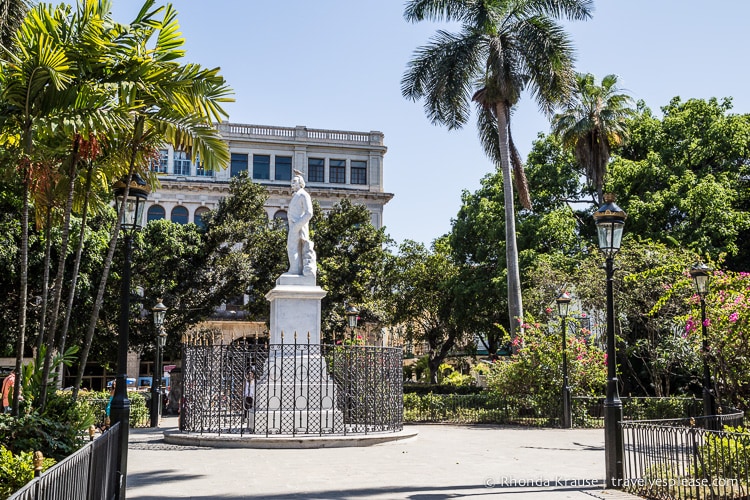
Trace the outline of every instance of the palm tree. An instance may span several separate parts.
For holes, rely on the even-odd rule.
[[[29,3],[25,0],[2,0],[0,3],[0,44],[4,47],[9,48],[13,46],[14,42],[15,33],[17,29],[21,24],[29,7]]]
[[[180,65],[174,61],[184,55],[183,45],[175,10],[169,5],[152,10],[154,1],[147,0],[134,20],[127,26],[119,26],[120,35],[114,42],[115,49],[109,64],[117,90],[116,97],[120,108],[128,109],[131,120],[128,129],[111,141],[111,146],[121,145],[122,160],[111,163],[125,167],[120,171],[112,170],[113,180],[124,176],[128,179],[127,186],[134,173],[149,177],[149,161],[158,145],[171,142],[175,147],[192,148],[208,168],[218,170],[230,162],[228,148],[213,124],[227,117],[220,104],[231,101],[231,91],[217,69],[205,69],[195,64]],[[99,315],[124,209],[124,204],[118,207],[118,218],[112,233],[102,275],[80,355],[79,372],[73,387],[76,394],[81,382]],[[163,12],[162,20],[155,18]]]
[[[627,120],[633,116],[632,99],[617,86],[617,76],[613,74],[603,77],[600,87],[596,85],[594,75],[578,73],[576,77],[577,84],[569,102],[564,105],[564,109],[553,117],[551,131],[561,139],[563,146],[572,149],[579,164],[584,170],[590,186],[596,191],[596,201],[599,206],[603,203],[603,186],[612,147],[620,146],[628,137]]]
[[[16,352],[16,371],[20,374],[25,343],[28,278],[28,248],[30,197],[35,168],[39,164],[37,156],[38,135],[44,133],[43,126],[47,120],[61,109],[60,97],[73,79],[72,69],[65,51],[55,43],[54,34],[59,30],[60,22],[51,11],[42,6],[32,10],[16,33],[15,43],[16,53],[5,50],[1,64],[0,77],[1,81],[0,102],[3,108],[0,114],[7,146],[12,147],[15,142],[13,137],[18,138],[19,159],[18,170],[20,183],[22,187],[21,248],[19,257],[20,297]],[[13,413],[17,414],[21,383],[17,384],[14,391]]]
[[[564,100],[571,90],[574,79],[572,44],[564,30],[555,20],[562,17],[573,20],[584,20],[591,16],[592,0],[411,0],[406,4],[405,17],[410,22],[426,20],[456,22],[461,23],[461,31],[455,34],[440,30],[428,45],[417,49],[402,80],[402,95],[412,100],[424,99],[425,112],[432,123],[444,125],[451,129],[461,128],[469,119],[471,102],[476,103],[480,139],[486,153],[501,168],[504,187],[508,297],[510,321],[515,333],[523,317],[515,228],[512,181],[514,175],[522,206],[531,208],[521,162],[510,133],[510,117],[524,90],[529,90],[543,112],[551,114],[556,104]]]

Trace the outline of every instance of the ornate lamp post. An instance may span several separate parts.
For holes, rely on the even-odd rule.
[[[139,176],[134,174],[129,185],[126,178],[115,183],[113,187],[118,210],[122,207],[120,224],[124,239],[124,262],[121,282],[119,336],[117,373],[115,391],[111,405],[111,414],[113,423],[120,422],[120,452],[118,457],[117,470],[120,475],[118,498],[125,499],[126,484],[130,409],[130,402],[127,396],[127,359],[129,348],[129,322],[132,239],[136,231],[140,229],[146,199],[150,191],[149,185]]]
[[[166,312],[168,308],[162,303],[162,299],[159,298],[157,304],[152,308],[154,324],[157,333],[156,340],[156,348],[155,365],[152,380],[152,394],[150,414],[151,421],[150,423],[151,427],[158,427],[161,410],[161,394],[162,360],[163,348],[166,342],[167,335],[163,325]]]
[[[345,313],[347,317],[348,324],[351,330],[351,340],[354,341],[355,337],[355,332],[357,325],[359,312],[359,309],[351,305],[347,305],[346,308]]]
[[[567,365],[567,345],[566,336],[567,330],[566,319],[568,314],[571,297],[567,292],[563,292],[556,299],[559,315],[561,319],[562,335],[562,356],[563,378],[562,395],[563,407],[562,424],[563,428],[572,428],[571,399]]]
[[[694,281],[695,287],[700,299],[701,309],[702,339],[703,363],[703,398],[704,416],[716,415],[715,400],[713,392],[710,372],[708,364],[708,346],[705,305],[705,297],[709,291],[710,274],[712,269],[702,263],[696,263],[690,270],[690,274]]]
[[[613,287],[614,257],[620,248],[624,225],[627,215],[620,207],[615,204],[615,196],[609,193],[604,195],[605,204],[600,207],[593,215],[597,229],[599,248],[605,257],[606,282],[607,322],[607,376],[606,397],[604,405],[605,415],[605,464],[607,488],[622,488],[623,470],[623,437],[617,423],[622,420],[622,403],[619,397],[616,367],[616,357],[614,323]]]

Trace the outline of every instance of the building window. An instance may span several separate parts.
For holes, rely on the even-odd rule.
[[[147,212],[147,222],[154,220],[158,220],[165,219],[165,210],[163,206],[157,205],[152,205]]]
[[[194,217],[194,221],[197,226],[201,229],[205,229],[205,224],[203,220],[203,215],[209,212],[209,209],[206,207],[199,207],[195,212]]]
[[[324,159],[314,158],[308,158],[308,182],[324,182]]]
[[[152,171],[159,173],[167,173],[168,169],[168,150],[164,149],[160,149],[158,152],[158,159],[155,159],[152,163]]]
[[[213,176],[213,170],[204,168],[204,163],[200,160],[200,156],[196,154],[196,159],[195,163],[196,167],[196,176],[211,177]]]
[[[367,184],[367,161],[359,161],[351,160],[351,184],[361,184],[363,185]]]
[[[199,176],[208,177],[212,177],[214,173],[214,171],[213,170],[204,168],[204,164],[202,162],[197,164],[196,165],[196,175]]]
[[[190,175],[191,165],[190,155],[186,152],[182,151],[174,151],[174,163],[173,167],[174,171],[174,175],[181,175],[186,176]]]
[[[289,181],[291,180],[292,162],[292,157],[280,156],[275,156],[275,180],[284,180]]]
[[[331,159],[329,162],[329,183],[337,183],[341,184],[346,183],[346,160],[341,160]]]
[[[248,170],[248,155],[239,153],[231,153],[230,166],[230,173],[231,177],[237,176],[240,172]]]
[[[177,206],[172,209],[171,216],[171,221],[178,224],[186,224],[189,222],[188,219],[189,213],[186,207],[181,206]]]
[[[266,180],[270,179],[270,155],[253,155],[253,179],[262,179]]]

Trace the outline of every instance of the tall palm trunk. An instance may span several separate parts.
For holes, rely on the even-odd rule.
[[[70,222],[74,195],[75,183],[78,160],[78,153],[80,145],[80,137],[76,136],[69,160],[70,164],[68,175],[69,182],[62,226],[62,235],[53,293],[53,305],[49,322],[49,329],[46,336],[47,347],[42,374],[40,394],[40,408],[43,412],[46,406],[48,384],[55,344],[55,337],[58,327],[66,258],[70,233]]]
[[[59,352],[64,353],[65,351],[68,330],[73,307],[78,276],[84,243],[86,227],[88,207],[93,173],[93,161],[87,161],[87,172],[84,193],[84,200],[81,217],[79,237],[79,241],[77,246],[72,276],[72,280],[69,289],[69,294],[65,312],[63,324],[60,335],[59,348]],[[62,381],[64,374],[64,365],[61,361],[58,368],[58,381]]]
[[[36,345],[36,361],[38,367],[41,362],[40,356],[44,338],[46,322],[48,304],[50,268],[49,264],[51,257],[51,233],[52,207],[48,205],[46,208],[45,227],[45,247],[44,262],[43,281],[41,291],[41,310],[39,320],[39,330]]]
[[[80,388],[97,323],[99,319],[99,315],[103,302],[103,297],[107,283],[119,234],[122,216],[125,206],[124,202],[118,209],[118,214],[116,222],[111,234],[107,255],[104,262],[102,273],[99,285],[83,343],[79,363],[79,369],[73,387],[73,399],[76,399]],[[131,172],[128,178],[132,177],[132,169]],[[129,188],[129,183],[125,190]],[[125,194],[127,197],[127,190]]]
[[[28,248],[30,180],[31,176],[30,167],[30,155],[33,143],[31,132],[31,120],[26,118],[24,134],[24,153],[22,159],[21,173],[23,186],[23,203],[21,227],[21,252],[19,265],[20,269],[20,287],[19,291],[20,301],[18,329],[18,336],[16,346],[16,354],[15,367],[18,382],[14,386],[12,409],[12,415],[16,417],[19,413],[20,390],[23,382],[22,367],[25,346],[27,298],[28,288]]]
[[[511,335],[516,336],[523,321],[523,308],[521,294],[520,276],[516,238],[514,200],[508,129],[508,109],[506,104],[501,102],[496,105],[497,126],[499,138],[501,171],[503,179],[506,245],[507,284],[508,292],[508,305],[511,324]]]

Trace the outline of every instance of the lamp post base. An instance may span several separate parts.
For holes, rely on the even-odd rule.
[[[623,458],[624,451],[622,434],[618,424],[623,418],[623,409],[621,400],[618,399],[614,400],[605,400],[604,407],[605,431],[605,450],[606,482],[607,488],[622,488],[624,475]]]

